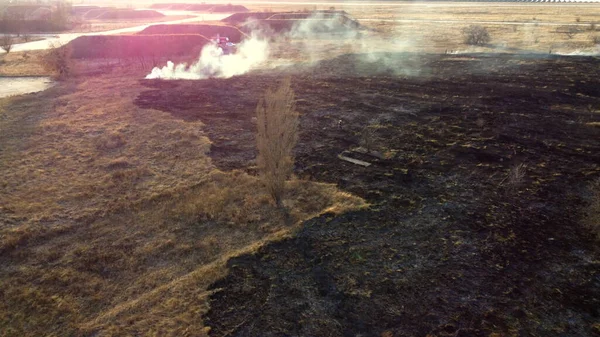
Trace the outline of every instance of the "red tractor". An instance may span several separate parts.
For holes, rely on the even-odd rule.
[[[235,44],[231,42],[230,42],[228,37],[222,37],[218,35],[210,40],[222,51],[222,55],[234,54],[237,50]]]

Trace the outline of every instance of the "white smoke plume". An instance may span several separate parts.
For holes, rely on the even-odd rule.
[[[559,51],[554,54],[565,56],[600,56],[600,45],[596,45],[595,47],[587,49],[578,49],[573,51],[565,52],[563,52]]]
[[[155,67],[145,79],[194,79],[219,78],[229,78],[233,76],[244,74],[267,60],[269,55],[269,44],[267,40],[254,35],[237,45],[237,52],[224,55],[222,50],[215,45],[211,43],[204,46],[197,61],[189,66],[185,63],[175,64],[169,60],[163,68]]]
[[[405,52],[414,51],[414,40],[417,36],[404,34],[402,29],[386,36],[367,29],[361,29],[359,23],[340,13],[328,14],[315,13],[316,14],[294,26],[289,35],[293,39],[302,41],[302,51],[308,55],[307,59],[312,63],[336,56],[335,53],[350,54],[355,54],[362,64],[370,66],[364,70],[404,76],[415,76],[420,74],[423,69],[421,63],[407,59]]]
[[[155,67],[145,79],[190,79],[227,78],[246,73],[253,69],[264,66],[288,65],[299,61],[312,63],[338,56],[344,53],[360,54],[360,59],[364,62],[374,65],[373,69],[399,75],[416,75],[422,70],[420,65],[406,60],[402,53],[413,49],[412,37],[402,37],[401,33],[384,39],[369,31],[361,30],[358,23],[341,14],[335,13],[317,13],[306,19],[298,20],[288,32],[275,32],[270,27],[247,23],[253,30],[251,37],[240,43],[235,54],[223,55],[219,48],[213,44],[208,44],[202,49],[199,59],[193,64],[175,64],[169,61],[163,68]],[[269,56],[275,52],[277,60],[269,60]],[[284,61],[288,58],[293,61]]]
[[[320,37],[339,39],[352,39],[360,37],[360,32],[352,26],[355,23],[343,15],[337,13],[333,14],[327,14],[318,12],[304,20],[300,20],[298,24],[295,24],[289,34],[290,37],[295,38],[302,38],[306,39]]]

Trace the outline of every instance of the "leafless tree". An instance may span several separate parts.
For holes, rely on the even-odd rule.
[[[12,49],[14,41],[12,35],[8,34],[4,34],[0,40],[0,48],[2,48],[8,55]]]
[[[295,110],[295,97],[291,85],[291,81],[288,77],[281,84],[279,88],[275,91],[269,89],[259,102],[256,110],[257,114],[257,134],[258,164],[261,177],[269,193],[279,208],[281,203],[284,192],[285,182],[292,172],[294,161],[292,151],[297,141],[298,135],[298,114]]]
[[[485,27],[478,25],[471,25],[463,29],[464,40],[466,44],[471,45],[485,45],[489,43],[491,39],[488,31]]]
[[[31,41],[32,36],[31,35],[28,31],[24,31],[21,35],[22,38],[24,42],[28,42]]]

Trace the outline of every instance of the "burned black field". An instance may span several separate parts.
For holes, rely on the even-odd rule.
[[[229,260],[230,275],[212,286],[211,309],[204,319],[213,336],[592,336],[600,334],[600,274],[598,245],[593,233],[581,224],[582,215],[590,200],[590,183],[600,176],[600,58],[497,55],[401,55],[403,65],[419,69],[410,76],[393,74],[350,54],[308,68],[296,67],[256,72],[234,78],[199,81],[141,81],[148,88],[135,100],[138,106],[163,110],[188,121],[202,120],[212,142],[211,157],[219,169],[255,171],[254,117],[257,100],[266,88],[275,86],[282,77],[291,75],[301,119],[295,173],[299,178],[330,182],[371,202],[371,208],[336,217],[326,214],[304,223],[294,238],[269,244],[256,253]],[[372,164],[367,167],[341,160],[339,154]]]

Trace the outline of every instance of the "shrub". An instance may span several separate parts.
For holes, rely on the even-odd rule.
[[[50,47],[46,53],[41,57],[41,61],[42,65],[46,70],[51,72],[55,74],[58,79],[64,79],[72,75],[73,70],[71,57],[72,49],[70,45],[63,45],[59,43],[54,43],[50,42]]]
[[[11,51],[13,44],[13,37],[9,34],[4,34],[2,38],[0,40],[0,48],[2,48],[7,54]]]
[[[581,32],[579,28],[572,26],[561,26],[556,28],[556,32],[559,33],[565,34],[565,35],[568,39],[572,39],[575,35]]]
[[[465,43],[469,45],[485,45],[489,43],[491,39],[488,31],[485,27],[477,25],[471,25],[464,28],[463,31],[464,38]]]
[[[298,115],[295,109],[294,93],[291,87],[291,80],[287,77],[276,91],[268,90],[258,104],[257,109],[257,132],[258,164],[261,177],[269,193],[279,207],[280,207],[286,181],[292,172],[294,162],[292,152],[298,137]]]
[[[509,185],[515,187],[521,184],[522,183],[525,176],[527,167],[525,164],[521,163],[511,167],[509,174],[508,181]]]

